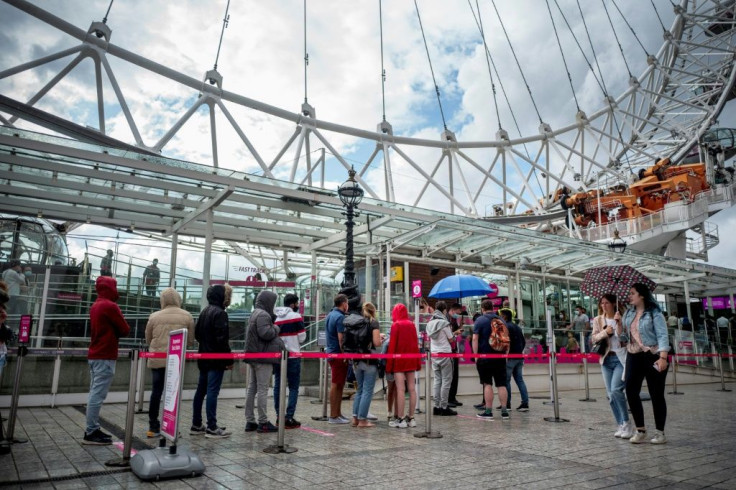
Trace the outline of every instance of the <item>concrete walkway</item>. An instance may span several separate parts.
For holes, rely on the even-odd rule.
[[[185,402],[181,445],[194,449],[208,466],[204,477],[145,484],[127,470],[109,473],[103,462],[122,455],[117,446],[81,446],[84,422],[83,407],[20,409],[16,437],[28,437],[30,442],[13,446],[12,454],[0,456],[0,486],[22,488],[187,488],[306,488],[333,489],[352,488],[391,489],[438,488],[624,488],[736,488],[736,393],[717,392],[720,383],[682,386],[683,396],[668,396],[667,444],[659,447],[649,444],[635,445],[613,437],[614,423],[604,391],[592,390],[597,402],[579,402],[583,392],[564,392],[561,396],[561,414],[569,423],[548,423],[542,418],[553,415],[553,409],[532,398],[530,413],[513,412],[510,421],[479,421],[472,406],[478,397],[461,397],[460,417],[434,417],[432,426],[444,435],[443,439],[416,439],[413,434],[424,430],[424,415],[417,416],[417,429],[394,429],[387,427],[385,402],[375,399],[371,411],[381,418],[376,429],[361,429],[312,421],[310,416],[319,414],[322,406],[309,403],[310,398],[301,397],[296,416],[304,425],[302,429],[286,431],[286,443],[299,449],[295,454],[268,455],[261,449],[276,443],[276,434],[244,433],[244,416],[232,400],[220,400],[219,423],[234,432],[230,438],[219,441],[188,435],[192,406]],[[102,408],[103,429],[122,437],[125,404],[108,404]],[[145,438],[147,414],[136,415],[134,447],[140,449],[156,443]],[[647,422],[653,424],[650,402],[644,402]],[[351,415],[351,403],[343,402],[343,414]],[[514,389],[514,407],[519,403],[518,395]],[[272,399],[268,411],[273,416]]]

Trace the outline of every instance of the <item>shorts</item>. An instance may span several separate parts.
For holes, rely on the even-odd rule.
[[[387,382],[392,383],[390,382],[395,382],[394,374],[386,372],[385,374],[385,378]]]
[[[345,384],[347,378],[348,368],[348,364],[345,360],[339,359],[329,359],[328,361],[331,371],[332,380],[331,382],[338,385]]]
[[[494,385],[497,387],[506,387],[506,359],[479,359],[476,365],[481,384]]]

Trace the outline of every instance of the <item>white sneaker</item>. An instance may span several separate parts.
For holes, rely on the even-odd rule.
[[[619,438],[621,438],[624,431],[627,425],[626,423],[619,425],[615,433],[614,432],[614,437]]]
[[[663,432],[658,430],[655,430],[654,435],[650,441],[651,444],[664,444],[667,442],[665,436]]]
[[[407,428],[407,424],[405,420],[403,419],[397,418],[392,421],[388,423],[389,427],[398,428]]]
[[[414,417],[408,417],[408,416],[403,420],[405,420],[406,426],[413,428],[417,426],[417,425],[416,421]]]
[[[636,444],[640,444],[646,442],[647,436],[646,432],[642,432],[636,431],[634,435],[629,439],[631,443]]]
[[[342,417],[336,417],[334,418],[330,417],[328,421],[329,424],[348,424],[350,421]]]
[[[378,419],[378,417],[373,414],[369,412],[366,417],[367,420],[372,421],[377,421]]]
[[[623,429],[620,437],[623,439],[630,439],[635,435],[636,431],[633,421],[630,420],[624,424],[624,428]]]

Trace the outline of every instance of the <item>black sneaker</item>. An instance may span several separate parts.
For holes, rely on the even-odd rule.
[[[258,424],[255,422],[247,422],[245,426],[245,432],[252,432],[257,430],[258,428]]]
[[[494,419],[493,415],[492,410],[488,409],[475,415],[477,417],[484,420],[493,421]]]
[[[452,408],[456,408],[458,406],[457,404],[452,402],[448,402],[448,407]]]
[[[527,412],[529,411],[529,407],[528,404],[524,403],[522,403],[516,410],[520,412]]]
[[[456,407],[462,406],[464,404],[457,400],[453,400],[447,404],[449,407],[450,403],[454,405]]]
[[[257,433],[266,433],[277,432],[278,428],[272,424],[273,423],[267,421],[267,422],[258,425],[257,430],[256,428]]]
[[[89,434],[85,434],[83,438],[82,444],[87,445],[108,445],[112,444],[112,437],[109,435],[102,432],[101,430],[97,429],[93,433]]]
[[[436,416],[440,416],[442,415],[441,411],[443,410],[439,407],[433,407],[433,415]]]
[[[441,411],[440,415],[443,416],[455,416],[457,415],[457,411],[453,410],[452,409],[448,407],[448,408],[441,409]]]
[[[285,429],[296,429],[301,427],[301,423],[295,419],[293,418],[286,418],[285,421]]]
[[[485,407],[485,403],[480,403],[473,406],[476,410],[483,410]]]
[[[508,420],[511,418],[507,409],[502,409],[501,413],[502,417],[502,420]]]
[[[206,428],[203,423],[198,426],[192,425],[190,428],[190,435],[204,435],[206,431]]]

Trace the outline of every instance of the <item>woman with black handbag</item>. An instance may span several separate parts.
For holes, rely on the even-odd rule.
[[[626,401],[625,388],[625,383],[623,378],[627,355],[625,343],[626,338],[623,329],[620,312],[618,311],[616,297],[610,294],[604,294],[599,301],[599,315],[594,319],[592,335],[593,347],[591,351],[600,355],[601,370],[611,408],[618,427],[614,434],[616,438],[629,439],[634,435],[634,427],[629,419]]]

